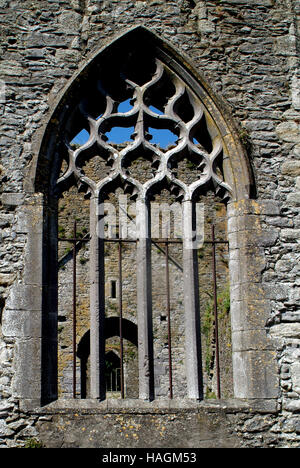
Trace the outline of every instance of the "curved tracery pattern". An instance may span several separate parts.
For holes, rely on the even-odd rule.
[[[183,81],[164,64],[156,58],[156,70],[149,82],[138,84],[125,76],[122,77],[127,94],[122,97],[124,102],[131,95],[130,103],[132,107],[127,111],[119,111],[120,101],[116,100],[100,86],[101,93],[105,95],[106,109],[102,114],[96,117],[86,112],[84,104],[79,107],[86,122],[85,127],[89,129],[89,137],[87,142],[75,148],[68,142],[68,170],[57,180],[58,187],[65,184],[70,177],[75,178],[80,188],[91,194],[97,196],[109,186],[121,184],[132,197],[147,198],[162,183],[167,184],[172,192],[177,195],[178,200],[191,200],[208,189],[216,191],[224,200],[230,198],[231,190],[222,178],[222,162],[223,148],[221,139],[205,108]],[[86,175],[83,168],[85,161],[98,154],[110,169],[101,179]],[[133,128],[132,141],[122,145],[115,145],[108,141],[107,133],[116,127]],[[164,149],[158,145],[151,142],[153,136],[150,129],[168,130],[177,137],[174,144]],[[129,168],[133,162],[138,161],[141,157],[150,162],[153,169],[151,179],[139,180],[137,170],[134,174]],[[190,183],[179,179],[176,172],[177,164],[183,160],[191,163],[197,172],[197,178]]]

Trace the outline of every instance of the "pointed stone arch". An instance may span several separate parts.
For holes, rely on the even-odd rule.
[[[229,205],[229,232],[231,280],[232,314],[235,396],[245,398],[260,398],[276,397],[276,385],[267,384],[274,373],[273,364],[265,371],[264,361],[274,357],[265,336],[263,318],[255,322],[249,311],[253,305],[242,296],[246,286],[251,283],[254,288],[258,285],[251,280],[248,265],[256,271],[261,266],[253,263],[244,233],[248,231],[249,219],[255,212],[256,206],[252,199],[255,189],[251,168],[245,151],[240,141],[237,128],[221,98],[217,96],[202,76],[192,67],[187,59],[169,44],[144,27],[138,26],[118,38],[92,57],[76,75],[58,97],[47,123],[41,131],[40,144],[26,181],[27,193],[42,193],[43,228],[39,232],[42,255],[39,259],[41,275],[40,283],[41,297],[41,335],[39,343],[41,356],[40,387],[23,391],[25,395],[34,394],[46,402],[55,399],[57,394],[55,353],[56,341],[56,298],[55,285],[57,281],[56,267],[53,262],[56,250],[57,229],[56,225],[57,193],[76,182],[91,198],[91,205],[95,211],[99,198],[99,186],[82,175],[76,164],[82,152],[88,157],[96,142],[90,129],[101,128],[97,123],[100,115],[105,116],[101,125],[109,125],[109,118],[120,119],[115,104],[124,97],[130,97],[122,82],[120,96],[116,95],[109,101],[104,99],[97,79],[98,73],[103,74],[106,86],[110,86],[109,77],[114,77],[118,81],[120,74],[120,63],[125,56],[129,55],[132,64],[135,59],[135,52],[146,59],[141,78],[148,82],[160,70],[166,71],[183,83],[186,92],[190,92],[200,106],[211,140],[211,149],[203,153],[210,170],[202,185],[198,184],[193,193],[209,187],[220,193]],[[98,348],[105,340],[100,331],[98,322],[91,321],[91,329],[99,329],[94,338],[94,393],[95,398],[103,398],[99,376],[103,363],[99,362],[99,355],[105,351]],[[191,391],[189,397],[199,399],[201,392],[199,386],[200,374],[192,357],[188,362]],[[144,279],[140,300],[143,308],[147,302],[147,241],[141,248],[140,259],[146,259],[146,263],[139,262],[140,277]],[[176,188],[184,193],[186,219],[191,220],[193,194],[177,181],[173,181]],[[144,341],[139,339],[141,356],[151,356],[150,334],[146,324],[150,309],[145,315]],[[90,134],[89,140],[83,147],[73,151],[69,144],[75,136],[83,128]],[[197,308],[193,282],[187,280],[188,299],[186,303],[186,310]],[[117,158],[108,146],[102,141],[103,157],[107,165],[114,164]],[[148,399],[152,397],[151,382],[144,380],[140,392],[141,398]],[[213,166],[221,153],[223,180],[217,177]],[[197,338],[191,328],[189,337],[193,336],[191,357],[199,354]],[[120,167],[114,176],[107,179],[108,184],[119,184],[123,174]],[[124,177],[122,183],[131,187],[131,194],[139,187],[135,180]],[[137,71],[140,67],[139,62],[132,69],[131,81],[139,83],[141,76]],[[94,236],[91,241],[98,258],[103,248]],[[157,178],[156,183],[163,183],[170,176],[166,168]],[[67,171],[60,176],[62,159],[70,157]],[[257,374],[264,368],[265,380],[258,385],[254,384]],[[100,272],[95,289],[104,288],[101,284],[101,265],[94,265],[94,270]],[[253,334],[257,329],[259,337],[249,343],[249,339],[245,340],[245,333]],[[248,236],[250,247],[256,244],[256,232]],[[174,102],[169,108],[168,118],[174,121]],[[103,309],[101,295],[94,298],[98,308]],[[157,70],[147,64],[150,58],[157,60]],[[186,260],[187,269],[192,268],[193,259],[191,255]],[[144,374],[151,380],[151,370],[145,365]],[[144,211],[144,233],[149,222]],[[95,88],[100,109],[95,107],[95,95]],[[180,91],[176,90],[178,101]],[[242,245],[244,257],[241,259]],[[162,161],[165,156],[159,153]],[[104,320],[103,311],[100,320]],[[95,314],[95,319],[99,319],[99,315]],[[186,118],[182,113],[181,120]],[[117,87],[115,82],[113,93]]]
[[[156,57],[178,75],[195,94],[206,110],[207,125],[215,126],[221,138],[224,152],[224,179],[232,188],[232,201],[251,198],[255,192],[255,186],[251,168],[244,148],[240,140],[237,128],[223,100],[213,90],[205,79],[189,62],[188,58],[174,49],[168,42],[164,41],[153,32],[143,26],[137,26],[114,40],[97,53],[80,69],[63,90],[59,94],[52,108],[49,118],[41,132],[40,144],[33,161],[26,182],[28,191],[39,192],[43,193],[52,186],[59,170],[57,166],[61,162],[56,160],[58,148],[57,143],[57,137],[60,131],[71,132],[70,124],[79,114],[79,97],[86,93],[87,98],[92,87],[91,82],[97,83],[97,73],[109,68],[111,69],[110,76],[115,70],[119,71],[118,64],[124,52],[130,54],[134,50],[141,50],[144,57],[151,56]],[[102,105],[106,106],[103,97],[99,92],[99,105],[102,97]],[[83,128],[78,123],[78,129]]]

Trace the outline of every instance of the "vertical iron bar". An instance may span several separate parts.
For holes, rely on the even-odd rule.
[[[123,339],[123,314],[122,291],[122,243],[121,240],[118,244],[119,258],[119,318],[120,316],[119,321],[120,343],[120,372],[121,394],[121,398],[123,399],[125,398],[124,385],[124,372]]]
[[[214,297],[214,308],[215,330],[215,335],[216,357],[216,365],[217,387],[217,394],[219,400],[221,397],[220,373],[219,354],[219,344],[218,321],[218,317],[217,294],[217,289],[216,266],[216,252],[215,231],[215,227],[213,224],[211,228],[212,238],[212,257],[213,275]]]
[[[172,364],[172,352],[171,329],[171,324],[170,301],[170,293],[169,270],[169,246],[167,241],[165,245],[166,272],[166,287],[167,305],[168,327],[168,343],[169,365],[169,398],[173,400],[173,385]]]
[[[75,220],[74,223],[74,228],[73,251],[73,398],[76,398],[76,285],[77,280],[76,275],[76,242],[77,224]]]

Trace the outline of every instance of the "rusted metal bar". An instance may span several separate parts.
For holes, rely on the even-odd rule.
[[[119,242],[118,246],[119,262],[118,260],[119,266],[119,323],[120,345],[120,372],[121,394],[121,398],[123,399],[125,398],[124,381],[124,363],[123,328],[123,311],[122,288],[122,242]]]
[[[72,320],[73,322],[72,327],[73,331],[72,334],[72,338],[73,344],[72,345],[73,351],[72,349],[73,358],[72,356],[73,380],[73,398],[76,398],[76,385],[77,387],[76,378],[76,344],[77,322],[76,297],[77,281],[76,256],[78,245],[84,242],[88,242],[91,240],[87,234],[84,238],[77,238],[77,223],[75,219],[73,227],[73,238],[58,238],[58,241],[73,243],[72,255],[73,261],[73,292],[72,296],[73,296],[72,302],[73,302]]]
[[[217,289],[216,266],[216,250],[215,231],[215,227],[213,224],[211,228],[212,244],[212,259],[213,277],[214,299],[214,309],[215,331],[215,345],[216,367],[217,389],[217,396],[220,400],[221,396],[220,370],[219,355],[219,344],[218,321],[218,314],[217,293]]]
[[[123,243],[137,243],[139,239],[134,240],[132,239],[116,238],[112,239],[105,239],[105,242],[118,243],[122,242]],[[151,242],[153,246],[154,246],[161,252],[165,255],[165,251],[164,250],[159,244],[167,242],[166,241],[166,239],[158,239],[155,241],[151,238]],[[180,271],[184,271],[182,267],[175,259],[170,256],[169,255],[169,259]],[[179,244],[183,242],[182,239],[169,239],[168,242],[173,243]]]
[[[166,290],[167,306],[168,328],[168,347],[169,369],[169,398],[173,400],[173,385],[172,362],[172,350],[171,327],[171,318],[170,295],[170,289],[169,266],[169,245],[168,241],[166,242],[165,243],[165,250],[166,256],[165,254],[166,264]]]
[[[75,220],[74,223],[74,230],[73,253],[73,397],[75,400],[76,396],[76,319],[77,321],[76,312],[76,291],[77,287],[76,268],[76,242],[77,224]]]
[[[138,241],[134,239],[112,238],[105,238],[104,240],[105,242],[118,243],[135,243]]]

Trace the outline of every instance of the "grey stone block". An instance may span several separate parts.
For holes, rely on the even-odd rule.
[[[40,338],[42,333],[41,320],[41,313],[39,312],[16,311],[10,310],[6,310],[3,312],[2,323],[2,332],[4,337],[15,337],[32,338],[30,337]]]
[[[256,327],[255,329],[251,329],[235,331],[233,329],[232,336],[232,348],[233,352],[254,351],[258,350],[262,351],[265,350],[272,351],[274,350],[274,346],[271,340],[267,338],[267,334],[265,328],[260,329]]]
[[[278,398],[278,374],[276,360],[276,351],[240,351],[233,353],[234,371],[234,393],[237,398]]]
[[[26,285],[19,283],[14,283],[8,298],[6,302],[6,309],[16,311],[14,310],[41,311],[42,305],[42,288],[38,286],[32,285]]]
[[[22,205],[22,204],[24,200],[25,194],[21,193],[3,193],[1,196],[1,201],[4,206],[10,208],[14,208],[14,207]]]
[[[37,338],[35,339],[19,339],[16,341],[15,354],[15,372],[13,382],[13,393],[16,398],[41,398],[41,340]]]

